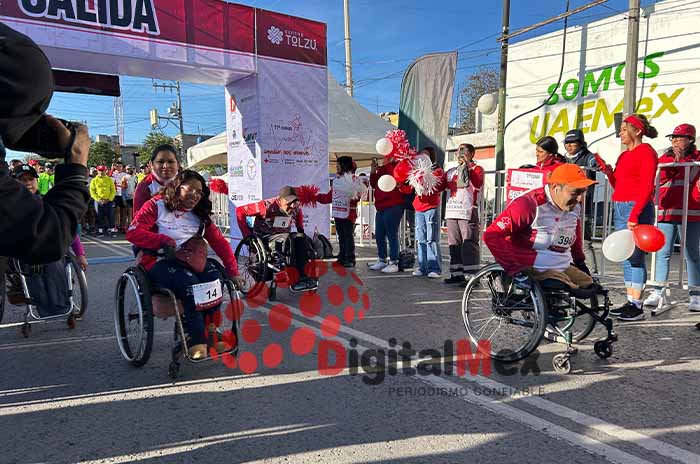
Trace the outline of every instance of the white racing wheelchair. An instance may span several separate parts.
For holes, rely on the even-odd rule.
[[[154,335],[154,318],[167,319],[171,317],[175,319],[173,335],[174,344],[171,350],[171,359],[168,372],[171,379],[176,380],[181,366],[180,360],[184,356],[185,360],[194,363],[198,363],[214,359],[211,355],[197,360],[190,357],[185,330],[182,318],[182,305],[170,289],[156,286],[151,283],[147,271],[139,263],[125,270],[118,279],[115,292],[115,329],[119,348],[123,357],[135,367],[143,367],[148,361],[152,351]],[[221,312],[230,304],[240,301],[241,294],[232,280],[228,278],[224,267],[216,260],[209,258],[207,261],[216,267],[220,275]],[[238,351],[239,339],[237,317],[231,317],[232,347],[227,353],[235,356]],[[227,319],[222,315],[222,320]]]
[[[73,253],[68,253],[60,263],[52,263],[48,265],[28,265],[14,258],[9,259],[8,268],[3,276],[0,276],[0,328],[15,327],[19,326],[22,334],[26,338],[30,337],[32,325],[40,323],[64,321],[70,329],[75,329],[77,321],[85,315],[88,303],[88,297],[86,276]],[[12,305],[25,308],[22,322],[1,324],[8,303]],[[46,279],[47,268],[58,273],[54,278],[61,279],[65,277],[67,285],[57,292],[58,281],[51,281]]]
[[[479,270],[468,283],[464,292],[461,311],[466,331],[473,345],[486,341],[490,343],[488,355],[497,362],[511,363],[527,358],[544,339],[566,345],[566,351],[553,357],[553,366],[556,372],[566,374],[571,372],[571,359],[578,351],[573,345],[589,336],[597,324],[601,324],[607,332],[606,338],[594,342],[594,351],[601,358],[607,358],[613,354],[613,343],[617,340],[612,321],[608,316],[610,305],[607,291],[596,282],[588,289],[573,289],[556,280],[550,279],[539,282],[531,278],[517,281],[506,273],[499,264],[491,264]]]

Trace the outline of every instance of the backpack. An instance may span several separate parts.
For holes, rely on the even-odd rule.
[[[415,257],[414,253],[409,250],[404,250],[399,253],[398,268],[402,272],[415,266]]]
[[[313,244],[315,252],[316,259],[328,259],[333,258],[333,247],[328,238],[321,234],[316,232],[313,238]]]

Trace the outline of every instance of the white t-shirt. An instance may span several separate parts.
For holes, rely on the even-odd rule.
[[[112,179],[114,180],[116,189],[116,196],[121,196],[123,195],[122,190],[122,181],[128,174],[124,172],[114,172],[112,175]]]

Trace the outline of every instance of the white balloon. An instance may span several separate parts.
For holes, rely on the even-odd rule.
[[[391,141],[386,138],[382,138],[377,141],[375,146],[377,153],[383,156],[390,154],[393,150],[393,145]]]
[[[497,95],[494,93],[486,94],[479,98],[477,106],[480,112],[485,115],[489,115],[493,114],[496,110],[498,102]]]
[[[635,246],[634,235],[632,231],[628,229],[623,229],[610,234],[604,241],[602,245],[602,250],[604,257],[613,262],[621,262],[626,260],[631,257],[635,250]]]
[[[393,191],[397,184],[393,176],[389,175],[382,175],[378,180],[378,185],[379,189],[385,192],[389,192]]]

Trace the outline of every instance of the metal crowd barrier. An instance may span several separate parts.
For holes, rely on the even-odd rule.
[[[212,204],[212,220],[224,234],[228,233],[230,229],[229,200],[227,195],[214,192],[211,192],[210,197]]]

